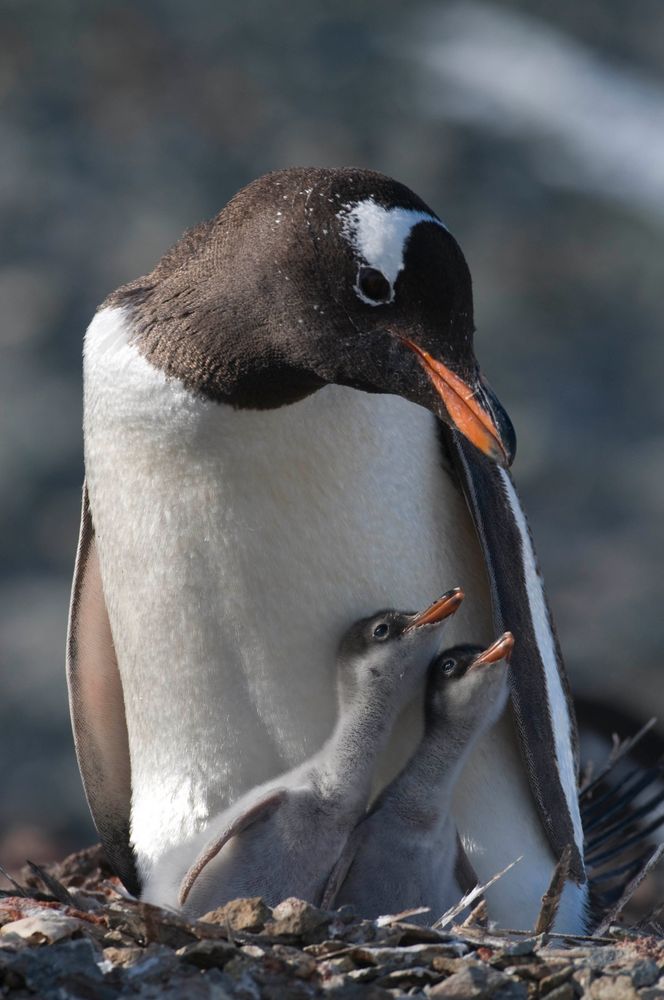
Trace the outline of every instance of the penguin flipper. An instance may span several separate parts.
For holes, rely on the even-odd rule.
[[[483,552],[489,581],[494,622],[497,632],[511,630],[517,640],[510,661],[510,692],[520,746],[531,788],[544,829],[555,857],[559,859],[567,845],[572,845],[570,876],[580,884],[586,881],[583,857],[583,834],[577,799],[578,770],[575,717],[564,667],[545,596],[527,523],[509,473],[482,454],[457,432],[440,423],[443,448],[451,459],[467,502]]]
[[[214,860],[229,841],[259,821],[269,818],[281,804],[290,792],[287,788],[276,788],[269,792],[238,815],[219,835],[210,840],[184,877],[180,886],[179,899],[180,906],[184,906],[197,880],[210,862]]]
[[[101,579],[98,556],[86,484],[84,482],[80,531],[71,598],[67,644],[67,675],[71,719],[78,763],[91,813],[109,861],[127,889],[136,896],[141,891],[134,853],[130,843],[131,781],[130,757],[122,688]]]

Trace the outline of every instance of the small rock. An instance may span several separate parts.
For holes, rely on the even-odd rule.
[[[589,956],[591,949],[587,948],[573,947],[560,948],[552,947],[547,947],[546,955],[548,960],[564,960],[568,962],[577,959],[585,961]]]
[[[571,978],[575,968],[571,965],[567,965],[555,971],[551,972],[540,979],[540,995],[543,996],[547,994],[552,993]]]
[[[334,912],[334,919],[337,920],[343,924],[348,924],[352,923],[358,919],[358,915],[355,907],[350,904],[344,904]]]
[[[125,931],[129,930],[136,935],[136,939],[167,946],[174,950],[183,947],[197,939],[196,927],[185,918],[180,915],[145,902],[140,902],[134,918],[136,922],[128,922],[126,926],[119,928]]]
[[[219,924],[230,927],[234,932],[258,933],[264,926],[271,916],[271,911],[260,896],[234,900],[205,914],[199,919],[204,922]]]
[[[272,949],[272,956],[285,962],[290,973],[298,978],[308,979],[314,975],[318,967],[317,963],[313,957],[303,952],[299,949],[277,944]]]
[[[200,969],[221,968],[237,954],[237,949],[233,944],[222,940],[202,940],[187,945],[178,949],[176,953],[182,961],[195,966]]]
[[[622,952],[617,948],[605,946],[606,947],[593,947],[587,954],[586,960],[589,967],[594,970],[602,970],[607,966],[616,962],[620,963],[622,959]]]
[[[394,994],[386,989],[373,983],[356,983],[346,980],[342,977],[334,977],[336,978],[324,987],[326,1000],[394,1000]],[[398,996],[403,996],[400,990]]]
[[[285,900],[275,907],[272,914],[272,920],[265,924],[264,932],[272,937],[303,937],[331,923],[331,915],[302,900],[293,897]]]
[[[247,944],[242,946],[240,950],[243,954],[256,959],[260,959],[264,957],[266,953],[265,948],[259,946],[254,944]]]
[[[582,995],[586,994],[589,991],[591,983],[594,977],[591,969],[584,966],[575,967],[575,970],[572,976],[572,980],[576,987],[576,992]]]
[[[354,982],[367,982],[375,980],[378,976],[378,970],[373,966],[366,967],[354,968],[347,973],[348,979]]]
[[[546,995],[547,1000],[573,1000],[575,993],[574,987],[571,982],[566,982],[549,991]]]
[[[630,972],[630,976],[633,986],[638,989],[652,986],[657,983],[659,976],[659,969],[655,961],[651,959],[641,959],[635,963]]]
[[[546,962],[541,959],[546,956],[542,956],[535,962],[522,964],[502,970],[530,982],[535,982],[539,984],[539,992],[543,995],[551,991],[572,977],[575,970],[574,966],[568,962]]]
[[[498,988],[513,982],[509,977],[498,971],[478,963],[466,967],[430,989],[429,995],[432,1000],[442,998],[449,1000],[479,1000],[490,995]]]
[[[439,976],[431,969],[424,967],[409,967],[407,968],[394,970],[383,975],[377,977],[377,984],[391,990],[399,987],[403,992],[417,986],[422,987],[435,983],[439,980]]]
[[[132,966],[138,962],[145,953],[145,949],[137,946],[126,946],[122,947],[110,946],[103,949],[104,963],[108,964],[102,971],[112,968],[123,968]]]
[[[525,983],[511,980],[491,993],[492,1000],[527,1000],[528,996],[528,989]]]
[[[51,944],[81,933],[85,925],[78,919],[58,914],[51,914],[47,912],[39,915],[27,917],[5,924],[0,930],[0,938],[4,944],[34,945]]]
[[[139,994],[140,1000],[185,1000],[232,1000],[231,992],[226,983],[215,978],[224,976],[216,969],[211,969],[202,973],[192,966],[182,965],[179,973],[169,977],[164,983],[141,985]],[[244,998],[247,994],[241,994]]]
[[[128,978],[133,981],[140,980],[143,988],[143,982],[151,980],[162,980],[176,969],[179,965],[176,955],[171,948],[159,944],[151,943],[145,948],[141,949],[141,953],[136,960],[126,967]],[[106,966],[101,964],[102,972]]]
[[[402,947],[367,946],[358,946],[353,948],[350,954],[355,964],[362,965],[404,967],[428,965],[436,959],[441,959],[444,964],[450,962],[455,963],[449,970],[445,968],[441,971],[456,971],[460,968],[467,968],[469,963],[450,957],[448,945],[443,944],[419,944]]]
[[[333,976],[327,977],[322,984],[326,997],[331,994],[338,995],[333,992],[338,990],[347,981],[344,974],[334,974]]]
[[[0,925],[27,917],[53,913],[65,915],[65,909],[62,904],[58,902],[17,896],[0,897]]]
[[[444,973],[449,976],[459,971],[468,964],[464,959],[460,958],[443,956],[444,955],[437,955],[433,957],[431,964],[434,970],[439,973]]]
[[[318,968],[321,975],[326,979],[351,971],[355,968],[353,961],[349,955],[345,955],[325,960],[318,963]]]
[[[304,952],[313,956],[322,958],[327,956],[334,955],[341,951],[346,951],[350,949],[351,945],[345,940],[341,942],[335,939],[325,939],[321,941],[308,945],[303,948]]]
[[[593,1000],[638,1000],[639,996],[627,976],[607,976],[605,975],[595,980],[590,986],[589,995]]]
[[[639,996],[640,1000],[664,1000],[664,990],[656,987],[646,988],[639,991]]]
[[[88,938],[62,941],[47,947],[26,947],[15,954],[6,966],[12,977],[19,977],[23,984],[42,999],[66,996],[83,997],[94,997],[99,1000],[117,996],[117,990],[104,984],[98,962],[100,954]]]
[[[540,947],[542,943],[540,939],[543,936],[541,935],[536,938],[529,938],[507,945],[503,950],[503,955],[511,957],[528,956],[534,952],[536,948]]]

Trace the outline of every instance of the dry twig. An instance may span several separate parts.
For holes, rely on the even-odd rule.
[[[569,875],[569,871],[571,856],[571,846],[567,845],[554,869],[550,883],[542,898],[541,906],[535,926],[535,933],[539,934],[549,932],[553,926],[558,910],[562,893]]]

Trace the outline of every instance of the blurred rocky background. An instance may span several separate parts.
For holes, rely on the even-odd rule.
[[[520,447],[514,471],[529,513],[574,688],[644,718],[664,712],[663,674],[664,342],[661,335],[664,279],[664,14],[660,0],[625,5],[617,0],[504,0],[495,3],[376,0],[294,0],[192,1],[5,0],[0,7],[0,407],[0,860],[7,865],[52,857],[93,840],[69,731],[63,660],[68,598],[78,524],[81,478],[81,346],[83,333],[96,304],[116,285],[146,271],[186,227],[216,212],[238,188],[266,170],[292,165],[363,165],[393,174],[424,197],[461,241],[475,278],[478,358],[516,424]]]

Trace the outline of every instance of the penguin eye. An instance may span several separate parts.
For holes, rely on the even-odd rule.
[[[451,675],[455,670],[457,664],[454,659],[447,659],[442,662],[441,667],[442,671],[447,675]]]
[[[383,640],[387,637],[389,632],[389,628],[386,623],[382,622],[375,627],[372,634],[374,639]]]
[[[363,266],[359,269],[357,285],[359,291],[364,298],[370,300],[372,303],[377,304],[390,301],[392,297],[392,289],[390,283],[381,271],[371,267]]]

